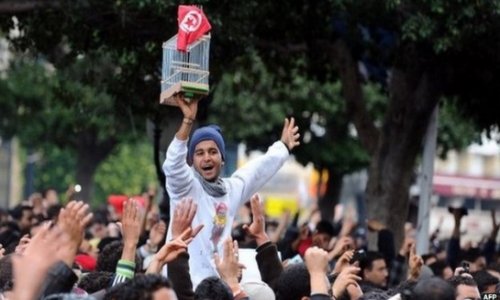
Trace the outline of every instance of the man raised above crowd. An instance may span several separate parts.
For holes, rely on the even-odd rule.
[[[181,94],[175,98],[183,114],[183,120],[173,140],[168,148],[163,168],[166,176],[166,187],[171,199],[171,213],[175,211],[175,206],[184,198],[188,197],[193,199],[192,211],[197,211],[192,222],[193,229],[200,225],[206,226],[190,245],[188,250],[190,257],[189,262],[192,281],[195,286],[206,277],[218,275],[213,259],[213,253],[222,252],[222,242],[230,236],[233,220],[240,206],[247,201],[280,169],[287,159],[291,150],[299,144],[299,136],[298,129],[293,118],[285,119],[281,139],[270,146],[265,155],[251,161],[227,178],[220,177],[225,158],[225,150],[224,141],[219,127],[213,125],[199,128],[189,137],[197,113],[198,101],[187,102]],[[171,226],[169,226],[168,240],[171,236]]]

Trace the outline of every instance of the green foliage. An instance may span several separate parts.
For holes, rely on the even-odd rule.
[[[74,173],[76,162],[74,154],[69,150],[65,150],[49,145],[45,145],[39,152],[40,156],[40,160],[36,162],[35,168],[35,189],[38,191],[42,191],[50,187],[56,189],[60,194],[66,191],[70,185],[75,183],[75,178]]]
[[[292,115],[296,117],[306,139],[296,153],[300,162],[312,161],[318,166],[335,164],[343,173],[367,165],[369,157],[359,144],[347,114],[338,75],[345,71],[336,69],[334,45],[340,38],[346,42],[354,59],[368,62],[385,71],[396,68],[408,78],[418,79],[423,73],[432,75],[432,92],[456,101],[456,109],[464,118],[472,116],[480,129],[499,122],[495,108],[500,70],[500,17],[500,1],[446,0],[409,0],[365,1],[343,0],[317,1],[202,1],[194,2],[202,5],[212,24],[211,64],[212,102],[208,101],[210,121],[220,123],[229,140],[244,141],[251,147],[263,147],[279,137],[284,116]],[[20,14],[5,15],[0,21],[0,31],[6,32],[13,27],[16,19],[22,35],[10,39],[15,49],[39,61],[47,62],[51,69],[37,67],[13,69],[7,80],[0,80],[1,104],[0,126],[3,133],[18,133],[26,144],[54,143],[68,147],[83,140],[79,134],[88,133],[100,142],[129,139],[142,130],[145,118],[169,120],[172,110],[157,105],[160,77],[161,43],[176,33],[176,13],[178,2],[154,0],[83,1],[61,0],[56,7],[43,8]],[[390,88],[383,79],[372,85],[369,78],[364,78],[362,86],[367,110],[380,127],[391,108],[388,101]],[[461,146],[469,136],[468,125],[461,128],[453,118],[459,114],[444,114],[442,142]]]
[[[138,195],[145,191],[148,186],[156,182],[156,175],[152,157],[153,151],[151,144],[143,140],[143,142],[130,144],[121,144],[115,150],[98,168],[95,175],[96,193],[94,198],[95,204],[102,203],[106,200],[108,195],[115,194]]]
[[[355,136],[349,136],[344,101],[341,96],[340,82],[324,83],[307,78],[301,70],[302,61],[296,62],[296,67],[284,75],[273,74],[265,64],[260,56],[253,51],[249,58],[245,57],[238,60],[232,73],[226,73],[216,87],[210,109],[210,121],[222,126],[226,138],[234,142],[243,141],[251,148],[264,148],[280,138],[284,117],[293,115],[301,129],[302,145],[293,152],[299,161],[304,164],[311,162],[318,168],[335,167],[342,173],[348,173],[367,165],[368,157]],[[371,95],[370,102],[374,111],[381,105],[382,98],[374,87],[367,87],[367,93]]]
[[[480,131],[472,120],[465,118],[459,108],[456,100],[450,99],[452,100],[443,101],[439,109],[438,124],[438,153],[441,158],[445,158],[448,151],[453,149],[457,150],[461,150],[470,145],[472,141],[480,142]]]
[[[403,10],[409,17],[405,19],[402,25],[402,34],[403,40],[407,40],[415,42],[428,41],[432,41],[435,53],[441,53],[454,48],[460,48],[465,45],[463,43],[469,36],[483,34],[488,28],[488,23],[493,22],[500,16],[500,3],[497,1],[437,0],[422,0],[420,1],[401,1],[396,5],[392,7],[397,10]]]
[[[116,135],[117,131],[127,127],[127,118],[119,124],[115,121],[113,98],[102,89],[97,86],[86,85],[76,79],[72,80],[72,74],[82,74],[77,70],[82,62],[78,62],[62,71],[53,70],[47,65],[23,61],[19,61],[14,63],[9,72],[7,78],[0,80],[0,91],[3,96],[0,100],[1,106],[5,108],[0,116],[1,132],[8,136],[15,134],[20,138],[23,144],[31,147],[41,146],[45,143],[53,143],[61,147],[74,147],[78,144],[81,134],[89,132],[96,133],[96,142],[104,141]]]
[[[95,188],[95,194],[92,198],[92,205],[96,206],[105,203],[108,195],[115,194],[137,195],[144,191],[146,187],[156,182],[156,175],[152,158],[153,149],[148,141],[140,141],[138,142],[120,144],[105,161],[100,164],[94,176]],[[47,145],[39,152],[41,159],[36,163],[35,180],[35,187],[39,192],[49,187],[53,187],[62,194],[72,184],[76,184],[74,171],[76,164],[76,158],[73,152],[69,149],[63,150],[53,146]],[[81,188],[89,188],[85,186]]]

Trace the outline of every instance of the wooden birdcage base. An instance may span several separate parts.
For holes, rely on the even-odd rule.
[[[208,95],[209,91],[209,87],[208,84],[197,83],[182,81],[173,85],[169,88],[160,94],[160,104],[175,106],[178,106],[174,98],[178,93],[184,93],[184,98],[188,101],[195,98],[203,96]]]

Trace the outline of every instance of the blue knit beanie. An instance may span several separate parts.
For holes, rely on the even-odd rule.
[[[225,158],[225,145],[224,140],[221,134],[221,130],[219,126],[215,125],[208,125],[208,126],[197,128],[199,129],[195,130],[190,140],[188,152],[188,163],[192,165],[194,152],[195,151],[196,145],[203,141],[211,140],[215,142],[221,154],[221,157],[224,162]]]

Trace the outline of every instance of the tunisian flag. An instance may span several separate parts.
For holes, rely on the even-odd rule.
[[[178,8],[178,28],[179,26],[177,41],[177,49],[180,51],[187,51],[187,46],[199,39],[202,36],[211,29],[211,26],[207,19],[202,10],[195,6],[181,5]]]

